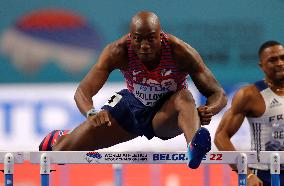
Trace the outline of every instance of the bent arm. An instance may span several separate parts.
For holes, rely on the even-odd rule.
[[[74,99],[78,108],[83,115],[86,115],[86,112],[92,108],[93,108],[93,103],[92,98],[101,88],[106,81],[108,77],[109,73],[107,70],[103,69],[100,67],[95,65],[90,71],[87,75],[80,83],[75,93]]]
[[[218,113],[226,106],[227,102],[227,98],[225,92],[218,82],[217,81],[211,72],[204,64],[205,63],[198,63],[194,72],[191,73],[191,77],[193,81],[197,88],[200,92],[203,95],[207,98],[206,102],[206,106],[208,106],[210,111],[214,114],[214,115]]]
[[[115,44],[111,44],[107,46],[106,46],[99,58],[97,62],[91,69],[80,83],[75,93],[75,94],[74,98],[78,108],[83,115],[87,115],[86,114],[87,111],[94,107],[93,104],[92,97],[97,94],[99,90],[100,90],[107,80],[109,75],[114,69],[118,68],[117,65],[117,58],[119,58],[119,56],[114,57],[114,56],[119,53],[115,50],[118,50],[116,45]]]
[[[236,132],[238,131],[241,126],[243,122],[245,117],[243,113],[237,113],[233,110],[235,109],[230,108],[230,109],[226,111],[219,125],[215,134],[215,138],[214,141],[218,149],[222,151],[236,151],[236,149],[231,141],[231,139]]]
[[[182,41],[176,38],[173,38],[174,47],[174,53],[175,57],[178,62],[179,68],[182,69],[190,74],[191,78],[198,89],[207,99],[206,105],[209,109],[214,115],[221,111],[227,103],[227,98],[224,90],[217,81],[214,76],[204,63],[201,57],[196,50],[189,45]]]
[[[232,103],[231,108],[227,110],[223,116],[215,134],[214,144],[215,143],[217,148],[222,151],[236,151],[235,147],[231,141],[231,139],[239,129],[241,126],[248,112],[248,110],[247,106],[249,101],[248,100],[247,95],[244,90],[240,90],[240,91],[236,93],[232,101]],[[232,169],[236,171],[236,165],[231,165]]]
[[[244,115],[240,113],[233,113],[235,112],[231,109],[229,109],[224,115],[219,126],[218,126],[215,136],[214,142],[219,151],[236,151],[236,149],[232,142],[231,141],[232,136],[238,131],[244,120]],[[237,166],[234,164],[229,165],[231,166],[233,170],[237,170]]]

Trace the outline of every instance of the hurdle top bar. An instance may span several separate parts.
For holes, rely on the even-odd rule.
[[[24,152],[14,152],[4,151],[0,151],[0,163],[4,163],[5,159],[5,155],[7,155],[7,153],[11,153],[13,155],[14,163],[20,164],[24,163],[25,158],[24,156]]]
[[[42,151],[40,152],[29,152],[29,158],[30,162],[35,164],[39,164],[41,157],[43,153],[49,158],[51,164],[182,164],[187,163],[188,157],[186,152],[110,152],[88,151],[45,151],[47,152]],[[243,152],[247,157],[247,163],[250,164],[258,164],[256,163],[270,164],[271,156],[272,153],[278,153],[280,157],[280,163],[284,165],[284,152],[268,151],[260,151],[260,158],[259,162],[257,156],[258,156],[257,152],[251,151],[217,151],[207,153],[203,159],[202,164],[237,164],[237,159]]]

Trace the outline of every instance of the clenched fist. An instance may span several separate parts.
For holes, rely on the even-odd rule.
[[[87,119],[92,125],[96,127],[99,126],[104,125],[111,126],[110,116],[108,111],[104,110],[102,110],[100,111],[94,115],[88,117]]]
[[[208,125],[210,122],[213,115],[212,111],[211,110],[208,106],[199,106],[197,109],[200,119],[201,125]]]

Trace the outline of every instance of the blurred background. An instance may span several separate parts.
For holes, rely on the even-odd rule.
[[[98,1],[86,0],[82,1],[68,0],[31,0],[27,1],[15,0],[11,1],[2,0],[0,8],[0,150],[17,151],[37,151],[39,143],[46,134],[54,129],[69,129],[73,128],[83,121],[84,117],[80,114],[73,99],[75,90],[81,80],[96,61],[98,56],[106,44],[112,42],[128,32],[128,26],[132,16],[143,9],[155,12],[159,17],[164,31],[175,35],[195,48],[199,53],[226,91],[229,97],[229,105],[233,94],[241,86],[262,79],[263,75],[258,66],[258,60],[257,51],[261,44],[268,40],[284,41],[283,0],[244,0],[234,1],[218,0],[212,1],[208,0],[190,1],[182,0],[176,1],[166,0],[160,1],[138,0],[112,1],[114,0]],[[150,166],[135,165],[128,165],[124,173],[125,185],[184,185],[197,180],[196,185],[233,185],[237,182],[232,172],[232,179],[224,179],[225,172],[231,170],[226,166],[203,166],[195,172],[189,171],[185,166],[169,165]],[[69,165],[64,168],[60,167],[52,181],[53,185],[93,185],[108,186],[113,185],[112,171],[111,166],[90,167]],[[183,135],[167,141],[163,141],[156,138],[149,141],[143,137],[103,150],[108,151],[186,151],[186,145]],[[114,71],[100,93],[93,99],[98,109],[115,91],[125,87],[122,76],[119,71]],[[250,146],[249,128],[246,121],[233,140],[239,150],[249,150]],[[29,178],[18,173],[15,185],[38,185],[40,180],[34,179],[37,169],[33,166],[26,164],[24,168],[18,166],[17,170],[28,170],[34,175]],[[206,100],[195,88],[194,84],[189,84],[198,106]],[[215,117],[208,128],[213,136],[223,112]],[[86,176],[85,182],[76,182],[81,175]],[[97,178],[92,176],[98,172],[102,173]],[[142,169],[146,173],[141,175]],[[0,178],[0,185],[4,182]],[[213,144],[213,150],[217,149]]]

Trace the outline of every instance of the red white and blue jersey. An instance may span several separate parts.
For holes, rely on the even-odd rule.
[[[162,32],[161,41],[161,46],[162,48],[161,53],[161,57],[159,65],[154,69],[150,71],[146,68],[144,64],[141,62],[131,46],[130,37],[129,33],[127,42],[128,52],[128,59],[129,61],[127,70],[121,70],[125,78],[128,90],[135,95],[135,97],[141,101],[145,106],[154,106],[157,101],[165,94],[171,92],[175,92],[178,90],[188,87],[187,83],[187,79],[188,73],[178,70],[176,61],[173,58],[171,47],[168,37],[165,33]]]

